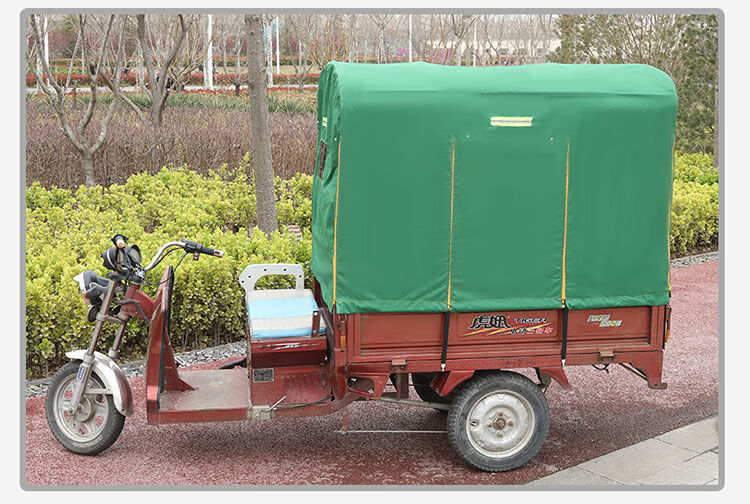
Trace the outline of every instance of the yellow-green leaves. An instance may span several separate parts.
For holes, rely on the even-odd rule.
[[[65,362],[64,353],[73,348],[83,348],[88,344],[93,326],[85,321],[86,307],[73,277],[87,268],[105,274],[100,254],[110,246],[110,237],[118,231],[128,236],[129,242],[138,244],[147,263],[163,243],[174,239],[187,238],[225,251],[225,258],[221,260],[204,256],[197,263],[187,256],[176,273],[171,329],[173,345],[178,349],[242,340],[245,312],[243,293],[237,280],[243,268],[253,262],[286,262],[303,264],[308,278],[311,252],[310,215],[311,175],[298,175],[289,180],[276,179],[280,232],[269,237],[255,228],[255,194],[249,178],[246,157],[239,166],[231,168],[224,166],[206,176],[199,175],[185,167],[163,169],[153,176],[145,173],[131,176],[125,184],[90,188],[81,187],[74,191],[55,188],[46,189],[36,184],[26,189],[26,314],[27,371],[36,378],[45,372],[45,362],[51,370]],[[132,321],[122,347],[124,358],[141,358],[147,343],[146,323]],[[183,253],[175,251],[148,277],[157,284],[167,264],[176,264]],[[272,287],[293,286],[292,279],[270,278],[258,286]],[[108,325],[99,349],[106,349],[114,337],[114,325]],[[285,230],[292,223],[304,229],[302,240]],[[156,288],[145,286],[144,291],[152,296]]]
[[[719,194],[718,177],[718,171],[713,165],[713,155],[697,153],[676,155],[675,162],[671,225],[671,244],[673,252],[682,254],[690,249],[715,243],[718,238],[718,198]]]

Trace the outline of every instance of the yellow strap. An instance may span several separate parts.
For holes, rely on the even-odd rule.
[[[565,196],[564,228],[563,246],[562,269],[562,277],[561,298],[563,303],[565,303],[566,297],[566,274],[567,232],[568,210],[569,179],[569,164],[570,144],[568,141],[566,156],[566,173]]]
[[[455,141],[452,145],[451,166],[451,193],[450,216],[450,231],[449,254],[448,288],[447,309],[449,312],[451,308],[451,292],[452,270],[452,257],[453,235],[453,220],[454,198],[454,184],[455,162]]]
[[[337,168],[337,181],[336,192],[335,211],[334,234],[333,268],[333,303],[335,306],[336,300],[337,274],[337,238],[338,216],[339,192],[341,164],[340,160],[341,158],[341,140],[339,138]]]

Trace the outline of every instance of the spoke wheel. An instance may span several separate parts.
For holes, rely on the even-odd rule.
[[[549,425],[549,410],[545,397],[533,382],[520,374],[500,371],[480,374],[471,379],[459,390],[449,412],[447,421],[449,441],[458,455],[468,464],[478,469],[493,472],[510,470],[524,464],[538,452],[547,434]]]
[[[45,405],[46,415],[49,427],[57,439],[64,447],[73,452],[87,455],[99,453],[110,446],[118,437],[123,427],[125,417],[116,409],[111,394],[84,393],[76,411],[70,412],[70,402],[80,361],[74,361],[65,365],[55,374],[48,390]],[[86,389],[105,389],[102,380],[92,371]]]

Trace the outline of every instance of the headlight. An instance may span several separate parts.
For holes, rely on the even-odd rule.
[[[102,252],[103,263],[106,268],[113,271],[121,271],[120,262],[119,258],[120,250],[115,246],[113,246],[103,253]]]

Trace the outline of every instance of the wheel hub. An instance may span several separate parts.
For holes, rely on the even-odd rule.
[[[466,429],[468,439],[475,449],[486,456],[494,458],[504,458],[509,457],[520,451],[529,443],[534,432],[535,418],[533,410],[528,400],[518,393],[507,390],[490,392],[478,400],[470,409],[467,420]]]
[[[73,383],[76,375],[71,375],[66,381],[60,384],[55,394],[55,407],[57,423],[68,438],[77,442],[88,442],[97,437],[101,431],[109,416],[109,409],[105,395],[100,394],[83,394],[75,412],[72,412],[71,404]],[[92,377],[91,381],[99,385],[96,379]]]
[[[492,424],[495,429],[499,431],[503,430],[506,426],[506,422],[504,418],[502,416],[498,416]]]
[[[83,396],[75,413],[73,417],[78,422],[85,422],[91,419],[94,413],[94,409],[91,398],[86,396]]]

